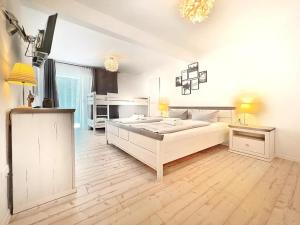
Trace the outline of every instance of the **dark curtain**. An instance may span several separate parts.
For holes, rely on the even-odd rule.
[[[45,63],[44,64],[44,98],[48,98],[52,100],[53,102],[53,107],[59,107],[59,103],[58,96],[56,81],[56,71],[55,60],[51,59],[47,59]]]
[[[90,91],[97,92],[95,93],[101,95],[105,95],[108,93],[118,93],[118,82],[117,75],[118,77],[118,72],[110,72],[106,70],[103,68],[94,68],[93,71],[93,75],[92,90]],[[110,106],[110,118],[117,118],[119,117],[118,106]],[[105,115],[105,112],[100,112],[101,108],[97,108],[97,113],[100,114],[104,113]]]
[[[94,68],[92,69],[93,75],[92,79],[91,92],[96,92],[96,88],[95,84],[96,80],[95,82],[96,76],[96,68]]]

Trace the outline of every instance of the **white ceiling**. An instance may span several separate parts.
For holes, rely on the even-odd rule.
[[[213,9],[208,19],[205,20],[201,23],[193,24],[181,17],[179,13],[179,0],[102,0],[74,0],[90,8],[94,9],[111,16],[121,21],[131,25],[146,32],[150,33],[163,40],[165,40],[190,51],[194,55],[198,55],[210,49],[218,44],[222,44],[225,40],[230,38],[230,30],[226,29],[229,24],[234,25],[236,18],[240,18],[250,1],[230,0],[217,0]]]
[[[251,38],[253,35],[251,27],[264,23],[266,17],[274,16],[270,9],[276,8],[280,11],[285,9],[281,0],[253,0],[249,1],[233,0],[215,0],[215,6],[207,19],[201,23],[193,24],[180,17],[178,10],[178,0],[56,0],[46,1],[42,0],[22,0],[26,5],[47,13],[58,12],[59,16],[53,47],[52,56],[69,61],[84,64],[102,66],[104,57],[111,53],[127,56],[121,62],[120,70],[129,73],[138,73],[161,66],[176,60],[182,60],[190,62],[208,53],[236,42],[243,38]],[[46,17],[42,20],[36,17],[34,22],[45,21]],[[285,5],[292,4],[297,1],[285,2]],[[28,18],[32,17],[33,13],[29,13]]]
[[[57,21],[50,57],[60,61],[63,61],[82,65],[103,67],[105,57],[111,55],[115,55],[119,58],[120,64],[119,69],[121,73],[139,74],[167,64],[177,60],[165,55],[162,55],[155,51],[133,43],[115,38],[97,31],[76,24],[63,19],[60,16]],[[22,7],[21,24],[25,27],[27,34],[36,35],[38,29],[44,29],[49,13],[45,13],[38,10],[24,6]]]
[[[212,11],[207,19],[200,23],[193,24],[182,18],[179,13],[179,3],[181,0],[92,0],[74,0],[85,6],[111,16],[125,23],[133,26],[155,36],[160,39],[171,43],[184,49],[189,51],[192,55],[198,57],[206,53],[227,45],[234,41],[237,34],[252,35],[251,30],[251,26],[255,26],[255,23],[259,24],[264,23],[266,17],[273,16],[272,10],[276,8],[282,10],[289,8],[289,5],[295,4],[296,0],[283,2],[282,0],[216,0]]]
[[[111,16],[121,21],[131,25],[137,28],[152,34],[160,38],[168,41],[194,52],[197,47],[199,46],[191,41],[195,35],[201,33],[202,28],[211,21],[206,21],[201,24],[192,24],[180,17],[178,9],[178,4],[179,0],[106,0],[99,1],[95,0],[74,0],[86,6],[94,9]]]

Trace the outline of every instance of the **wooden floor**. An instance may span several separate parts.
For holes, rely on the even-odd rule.
[[[91,224],[122,224],[126,225],[141,224],[145,225],[156,224],[167,224],[176,225],[198,224],[211,225],[217,224],[238,225],[250,224],[257,225],[263,224],[272,225],[300,225],[300,164],[276,158],[271,164],[262,161],[227,152],[224,145],[209,149],[169,164],[165,166],[165,176],[163,182],[157,183],[154,171],[118,149],[105,145],[104,136],[95,136],[90,132],[82,132],[77,140],[76,173],[78,193],[69,196],[17,215],[13,216],[10,224],[57,224],[61,225],[76,224],[86,225]]]

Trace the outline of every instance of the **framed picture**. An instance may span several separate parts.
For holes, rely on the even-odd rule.
[[[199,82],[202,83],[206,83],[207,81],[207,71],[203,71],[199,72],[198,78],[199,76]]]
[[[198,77],[198,70],[199,72],[198,66],[198,62],[194,62],[196,63],[193,63],[189,65],[188,64],[188,69],[187,71],[188,75],[188,79],[193,79]]]
[[[191,90],[199,90],[199,78],[195,78],[197,79],[192,79],[191,82]]]
[[[193,62],[195,63],[192,63],[188,65],[188,69],[197,69],[198,71],[198,62]]]
[[[177,78],[176,76],[176,87],[178,87],[182,86],[182,76],[178,76]]]
[[[182,76],[182,81],[185,80],[189,79],[188,78],[187,70],[182,70],[181,74]]]
[[[191,80],[184,80],[186,81],[182,81],[182,95],[187,95],[191,94]]]

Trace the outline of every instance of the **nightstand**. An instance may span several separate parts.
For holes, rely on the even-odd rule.
[[[230,149],[228,150],[231,152],[253,157],[263,160],[267,161],[271,161],[273,159],[275,150],[275,128],[273,127],[254,126],[248,125],[231,124],[229,127],[230,131],[229,144]]]

